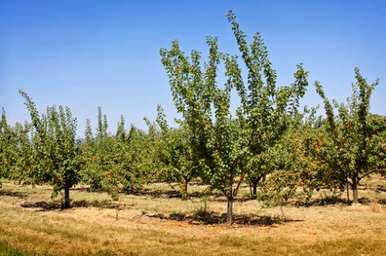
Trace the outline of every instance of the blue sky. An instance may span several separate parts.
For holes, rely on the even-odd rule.
[[[82,131],[87,117],[95,124],[97,106],[101,106],[108,117],[112,129],[122,113],[128,122],[144,128],[143,116],[154,118],[157,103],[163,105],[170,120],[177,116],[172,103],[167,78],[160,62],[159,51],[160,47],[169,47],[171,40],[178,39],[185,50],[197,49],[206,53],[205,37],[209,35],[218,36],[221,50],[237,54],[234,38],[224,14],[230,9],[234,9],[243,30],[250,36],[256,31],[261,32],[270,52],[271,60],[279,75],[279,85],[290,84],[296,64],[302,62],[310,74],[310,81],[320,80],[330,97],[343,100],[350,94],[354,66],[360,67],[365,77],[372,81],[379,77],[381,81],[372,98],[372,112],[386,115],[386,1],[189,1],[37,1],[2,0],[0,4],[0,106],[4,107],[11,122],[27,120],[28,116],[18,93],[18,88],[27,91],[34,99],[42,111],[47,105],[58,104],[70,106],[79,122],[79,127]],[[321,104],[312,84],[303,102],[308,105]]]

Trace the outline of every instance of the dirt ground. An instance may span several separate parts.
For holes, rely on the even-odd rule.
[[[359,193],[363,203],[359,205],[348,205],[339,200],[335,202],[321,199],[329,197],[327,192],[320,193],[313,198],[314,205],[307,207],[289,204],[284,207],[285,219],[278,217],[279,208],[264,208],[255,200],[247,200],[248,189],[244,187],[240,198],[235,204],[235,224],[231,226],[222,223],[226,205],[224,198],[215,195],[203,200],[200,194],[204,187],[196,185],[190,187],[189,191],[192,196],[190,200],[181,200],[175,192],[166,184],[154,184],[145,188],[143,192],[135,195],[121,195],[118,203],[111,202],[109,195],[105,193],[89,192],[84,188],[77,188],[71,191],[73,208],[66,210],[60,210],[60,202],[51,199],[51,188],[47,186],[21,186],[8,182],[4,183],[0,191],[0,252],[2,247],[14,253],[0,253],[0,255],[207,255],[381,255],[386,255],[386,181],[379,177],[368,180]]]

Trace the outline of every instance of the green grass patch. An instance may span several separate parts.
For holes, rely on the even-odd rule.
[[[0,256],[30,256],[30,254],[27,254],[16,249],[12,247],[7,243],[3,241],[0,241]]]

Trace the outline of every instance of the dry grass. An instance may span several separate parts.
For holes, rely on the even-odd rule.
[[[146,188],[147,192],[139,195],[121,195],[119,203],[123,206],[119,213],[119,220],[116,219],[116,209],[109,208],[109,196],[104,193],[90,193],[80,189],[72,190],[71,198],[81,206],[66,210],[51,208],[44,209],[31,206],[42,206],[36,202],[52,202],[50,197],[51,191],[49,186],[41,186],[34,188],[5,183],[0,194],[0,251],[10,251],[1,255],[21,255],[19,251],[30,254],[45,255],[235,255],[330,255],[386,255],[386,212],[385,205],[376,202],[386,199],[386,192],[376,190],[379,186],[383,186],[385,182],[378,177],[366,183],[366,190],[360,190],[360,197],[367,197],[371,203],[364,205],[349,206],[342,204],[335,204],[326,206],[296,207],[289,205],[284,208],[287,218],[293,221],[275,222],[271,225],[234,225],[230,227],[224,224],[208,225],[195,225],[189,222],[149,217],[158,214],[169,216],[174,214],[191,215],[204,206],[199,196],[185,201],[173,196],[166,184],[155,184]],[[280,212],[275,208],[263,209],[256,200],[236,201],[235,214],[265,217],[274,216]],[[225,211],[225,204],[222,197],[212,196],[208,202],[209,211],[219,214]],[[190,192],[199,194],[204,188],[200,186],[193,186]],[[249,194],[247,188],[243,188],[241,196]]]

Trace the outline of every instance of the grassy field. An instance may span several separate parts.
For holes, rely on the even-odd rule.
[[[313,207],[298,207],[291,203],[284,207],[286,219],[277,218],[280,211],[276,208],[264,208],[255,200],[246,200],[249,190],[244,186],[239,199],[235,204],[236,222],[232,227],[222,223],[226,204],[221,196],[213,195],[204,200],[200,195],[205,188],[197,185],[190,187],[191,199],[183,201],[165,184],[154,184],[145,188],[143,192],[136,195],[120,195],[118,211],[106,193],[92,193],[83,188],[77,188],[71,191],[74,208],[60,211],[60,202],[51,199],[51,188],[47,186],[20,186],[6,181],[0,191],[0,255],[213,255],[375,255],[386,255],[386,181],[378,176],[367,181],[359,194],[365,204],[349,206],[343,203],[325,200],[329,193],[325,192],[315,195]]]

